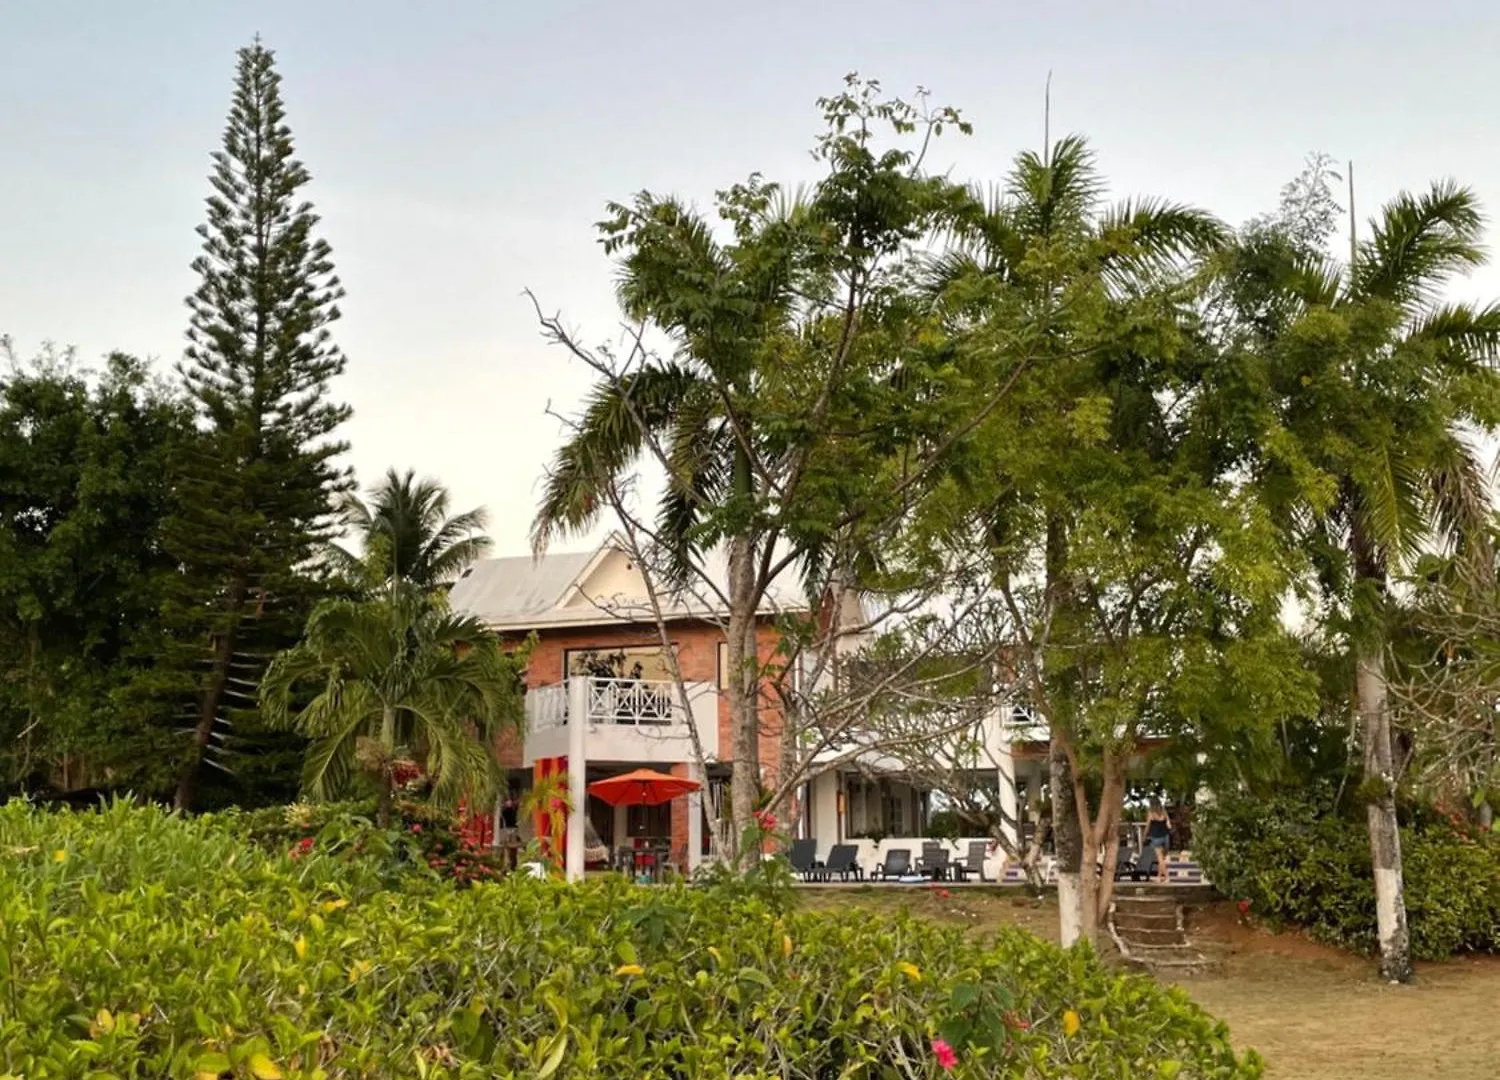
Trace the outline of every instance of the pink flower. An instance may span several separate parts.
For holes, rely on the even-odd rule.
[[[418,834],[422,832],[422,825],[415,823],[411,825],[410,830],[413,833],[418,833]]]
[[[959,1061],[952,1047],[944,1039],[933,1039],[931,1046],[935,1058],[940,1067],[947,1071],[953,1070]]]

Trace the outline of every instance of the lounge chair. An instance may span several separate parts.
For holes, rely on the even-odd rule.
[[[988,856],[989,846],[987,841],[970,841],[966,858],[954,863],[954,868],[958,875],[960,880],[965,880],[968,874],[972,874],[978,877],[979,881],[984,882],[991,880],[985,876],[985,862]]]
[[[888,849],[883,863],[875,868],[872,874],[872,879],[877,877],[881,880],[888,880],[905,876],[911,872],[911,852],[909,848]]]
[[[948,876],[951,858],[951,854],[948,849],[938,844],[924,844],[923,852],[918,864],[918,871],[925,876],[930,875],[934,881],[942,880]]]
[[[792,870],[802,876],[805,881],[812,880],[816,873],[822,869],[822,865],[816,858],[817,841],[813,839],[801,839],[792,841],[787,857]]]
[[[832,875],[838,874],[841,881],[847,882],[851,874],[856,881],[863,881],[864,873],[857,861],[858,850],[855,845],[833,845],[820,873],[821,878],[826,881],[831,879]]]

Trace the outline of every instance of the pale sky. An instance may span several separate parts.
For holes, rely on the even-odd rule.
[[[1312,149],[1354,161],[1362,212],[1401,188],[1453,175],[1500,213],[1500,6],[1492,0],[1328,0],[896,3],[880,0],[740,4],[668,2],[285,0],[0,0],[0,329],[27,356],[46,340],[73,345],[91,363],[113,348],[155,358],[164,371],[180,357],[207,172],[228,105],[236,49],[259,32],[278,57],[289,118],[348,297],[335,333],[350,362],[333,393],[353,406],[351,462],[366,483],[394,464],[439,477],[461,507],[488,505],[498,554],[523,553],[543,467],[561,432],[547,405],[570,412],[589,383],[587,370],[542,343],[522,290],[528,286],[591,342],[617,337],[610,269],[592,230],[606,202],[648,188],[701,201],[755,170],[792,183],[815,175],[806,152],[820,128],[813,102],[855,69],[904,94],[920,83],[975,122],[973,138],[943,140],[932,160],[963,178],[999,180],[1016,150],[1040,145],[1042,84],[1053,71],[1053,130],[1090,136],[1116,195],[1148,193],[1199,204],[1233,223],[1274,206],[1279,188]],[[1462,292],[1500,296],[1500,271],[1487,268]]]

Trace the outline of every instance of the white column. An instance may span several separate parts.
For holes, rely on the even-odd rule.
[[[584,877],[584,857],[586,842],[586,735],[588,724],[589,687],[587,678],[575,676],[568,679],[568,781],[570,809],[567,821],[565,852],[565,872],[567,880],[573,882],[582,881]]]
[[[687,872],[690,877],[699,867],[702,860],[703,824],[702,791],[701,784],[705,781],[697,761],[689,761],[687,768],[688,778],[700,782],[700,788],[689,793],[687,797],[688,828],[687,833]]]

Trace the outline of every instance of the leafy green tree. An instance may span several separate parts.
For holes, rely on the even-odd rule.
[[[917,534],[929,533],[937,557],[964,570],[966,588],[996,593],[992,648],[1007,659],[1015,695],[1050,731],[1050,779],[1064,940],[1091,935],[1108,902],[1109,876],[1096,880],[1093,854],[1102,849],[1108,870],[1130,767],[1142,738],[1257,724],[1285,709],[1298,683],[1277,689],[1295,649],[1274,618],[1290,562],[1274,529],[1233,477],[1236,427],[1246,423],[1201,322],[1203,269],[1227,233],[1202,211],[1150,198],[1106,206],[1104,184],[1085,141],[1067,136],[1041,154],[1022,153],[1004,187],[982,198],[955,225],[957,243],[930,261],[923,280],[953,334],[992,355],[994,378],[1015,384],[1006,406],[984,419],[947,463],[948,489],[922,509]]]
[[[295,155],[272,52],[258,42],[239,51],[235,89],[222,146],[214,155],[202,252],[192,265],[200,283],[188,302],[192,315],[181,374],[207,436],[179,459],[177,481],[182,506],[166,528],[167,548],[183,567],[179,586],[165,611],[174,646],[153,688],[169,700],[179,694],[192,702],[188,716],[192,737],[175,796],[178,807],[192,807],[203,762],[225,767],[233,725],[243,722],[241,749],[252,728],[256,687],[267,658],[295,639],[323,586],[306,569],[334,535],[337,501],[348,482],[334,460],[345,447],[333,437],[350,410],[329,400],[329,383],[345,369],[345,358],[331,339],[330,324],[338,318],[341,290],[326,242],[316,235],[317,216],[300,194],[310,175]]]
[[[371,777],[379,793],[379,820],[388,823],[396,782],[395,764],[408,757],[422,758],[437,802],[453,806],[461,796],[483,797],[493,791],[498,770],[493,749],[500,731],[522,727],[524,654],[509,652],[478,620],[450,613],[442,599],[428,596],[408,585],[396,585],[374,600],[326,600],[311,617],[304,640],[274,660],[261,684],[261,701],[272,726],[293,728],[312,741],[303,775],[304,790],[316,799],[332,799],[348,793],[356,770]]]
[[[642,333],[626,356],[584,349],[552,318],[543,321],[549,335],[600,376],[595,390],[549,470],[533,532],[539,552],[558,536],[588,530],[607,512],[634,515],[623,493],[642,462],[660,467],[666,478],[654,513],[627,523],[667,565],[667,585],[707,596],[726,614],[727,688],[732,736],[732,838],[749,828],[762,780],[759,745],[764,667],[756,645],[768,591],[783,574],[800,573],[807,592],[821,600],[837,576],[857,571],[851,538],[887,530],[925,475],[951,410],[981,408],[991,397],[940,397],[934,388],[959,379],[963,361],[945,353],[941,339],[919,333],[930,320],[910,296],[911,243],[936,231],[963,195],[946,180],[923,173],[923,149],[946,125],[968,130],[956,112],[882,98],[878,84],[851,78],[846,92],[820,102],[828,127],[816,153],[828,170],[818,184],[795,194],[755,176],[718,194],[717,223],[673,198],[642,192],[628,204],[614,204],[602,229],[606,250],[620,259],[619,303]],[[704,557],[717,548],[727,556],[727,582],[711,571]],[[883,149],[879,134],[917,137],[917,145]],[[667,356],[650,349],[653,334],[668,343]]]
[[[449,583],[490,550],[491,540],[482,533],[489,521],[482,507],[450,516],[450,495],[446,488],[433,479],[417,479],[412,470],[402,473],[390,468],[381,483],[373,489],[368,504],[351,493],[342,502],[346,522],[360,540],[364,556],[357,556],[337,544],[330,547],[334,560],[346,573],[382,585],[397,578],[431,591]]]
[[[1402,193],[1381,208],[1343,265],[1323,249],[1328,226],[1298,229],[1296,207],[1285,207],[1281,218],[1247,229],[1228,264],[1225,279],[1243,355],[1256,357],[1255,382],[1267,409],[1257,479],[1313,559],[1321,604],[1318,614],[1327,632],[1346,642],[1353,659],[1353,693],[1362,739],[1367,821],[1374,867],[1383,975],[1404,982],[1412,972],[1404,903],[1396,795],[1405,757],[1392,733],[1387,675],[1393,580],[1425,550],[1451,550],[1471,577],[1491,576],[1491,494],[1472,438],[1500,425],[1500,307],[1447,303],[1442,294],[1452,278],[1483,263],[1482,216],[1472,191],[1444,181],[1419,194]],[[1329,172],[1310,182],[1329,187]]]
[[[81,370],[70,353],[48,350],[32,364],[16,364],[0,381],[0,707],[0,731],[8,781],[68,790],[96,786],[160,793],[172,772],[163,733],[131,709],[122,691],[135,672],[149,664],[156,648],[158,611],[174,565],[162,550],[163,521],[173,508],[169,461],[196,438],[191,411],[178,394],[148,378],[146,365],[121,354],[110,355],[101,373]],[[9,358],[9,344],[0,341],[0,354]]]

